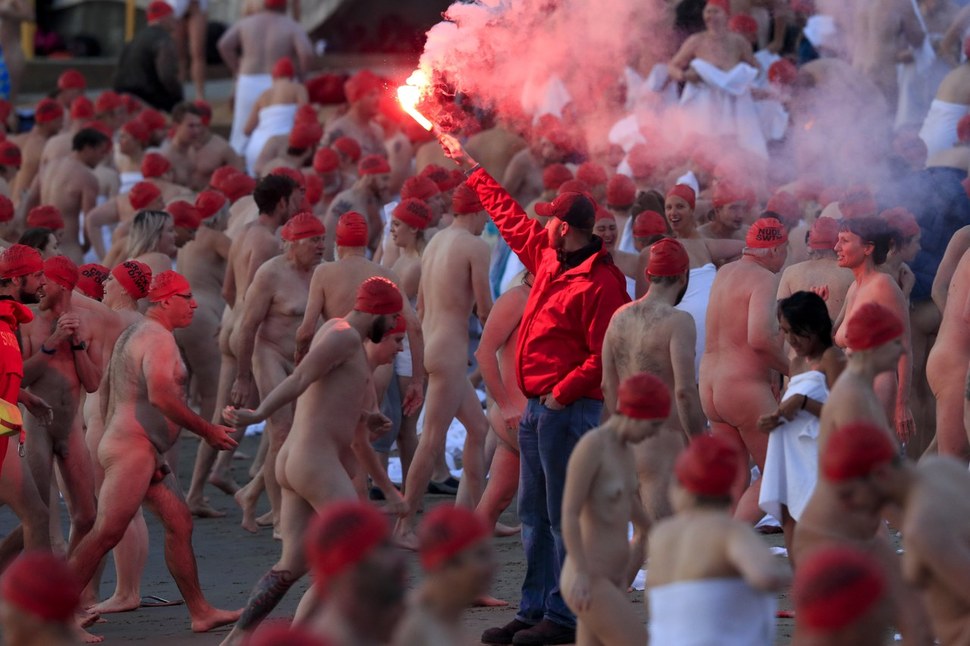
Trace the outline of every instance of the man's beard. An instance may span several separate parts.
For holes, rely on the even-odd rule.
[[[386,333],[390,328],[387,317],[382,315],[375,319],[368,334],[368,338],[375,344],[380,343]]]
[[[36,304],[40,302],[40,297],[37,291],[30,293],[25,290],[26,281],[21,283],[17,301],[23,304]]]

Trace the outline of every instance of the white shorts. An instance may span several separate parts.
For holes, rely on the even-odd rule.
[[[408,337],[406,335],[403,341],[403,351],[396,354],[393,365],[396,374],[401,377],[407,377],[409,378],[413,376],[413,368],[412,359]]]
[[[176,17],[180,19],[184,17],[187,13],[190,5],[193,0],[165,0],[173,9]],[[195,0],[197,3],[201,12],[206,14],[207,10],[208,0]]]

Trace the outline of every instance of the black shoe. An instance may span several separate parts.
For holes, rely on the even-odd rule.
[[[460,481],[452,476],[450,476],[445,480],[440,482],[430,481],[427,488],[427,493],[432,494],[453,496],[457,494]]]
[[[481,642],[485,644],[491,644],[506,645],[513,644],[514,635],[521,631],[531,628],[531,625],[516,619],[502,627],[491,628],[484,631],[481,638]]]
[[[567,644],[574,644],[576,637],[575,627],[567,627],[547,619],[543,620],[531,628],[517,632],[514,636],[512,643],[517,646],[543,646]]]
[[[369,499],[372,501],[384,501],[385,497],[384,493],[377,487],[372,486],[369,491]]]

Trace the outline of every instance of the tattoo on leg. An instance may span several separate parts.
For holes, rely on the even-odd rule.
[[[257,582],[244,611],[238,620],[237,627],[243,630],[250,630],[258,625],[277,605],[296,580],[289,571],[271,570]]]

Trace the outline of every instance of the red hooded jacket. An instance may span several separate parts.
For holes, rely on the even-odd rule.
[[[482,203],[511,249],[536,278],[523,314],[517,346],[517,378],[519,386],[527,397],[537,397],[551,392],[560,405],[568,405],[581,398],[602,399],[602,345],[606,330],[614,312],[629,300],[624,276],[614,264],[611,255],[602,247],[575,267],[563,270],[556,250],[549,246],[547,231],[536,221],[529,218],[522,208],[500,184],[481,168],[469,176],[468,185],[475,189]]]

